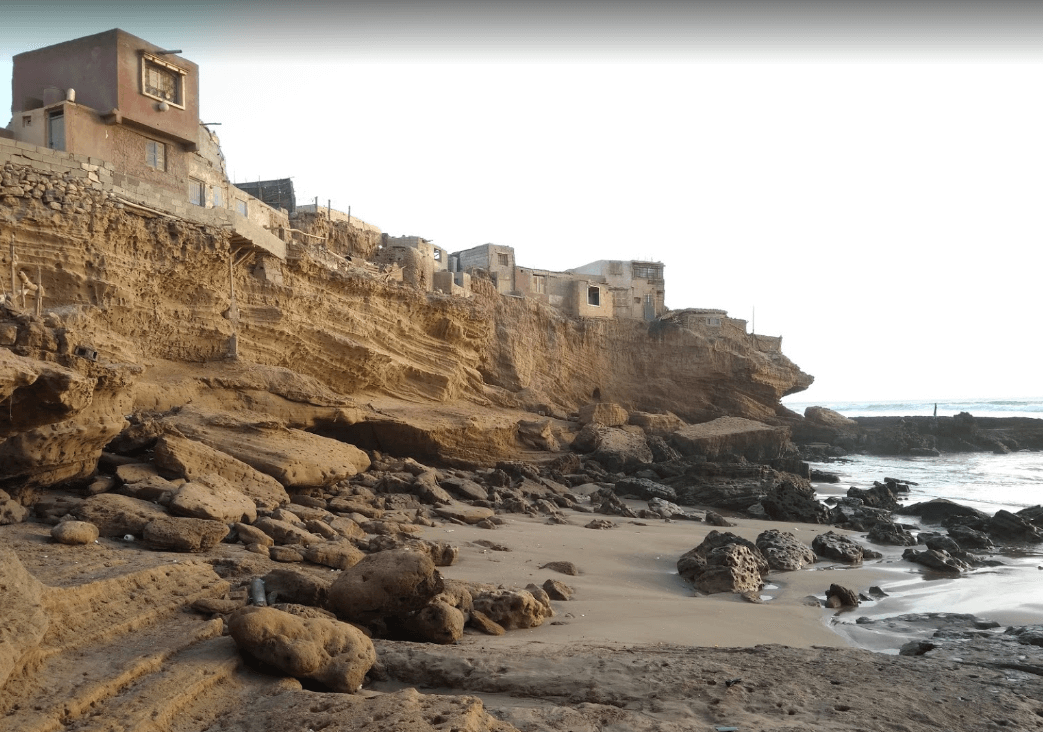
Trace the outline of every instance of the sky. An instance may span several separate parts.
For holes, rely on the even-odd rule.
[[[783,336],[783,352],[816,380],[790,402],[1043,396],[1039,367],[1043,228],[1043,3],[1031,2],[630,2],[296,2],[66,3],[0,1],[0,78],[9,78],[14,54],[118,27],[200,64],[200,114],[221,139],[229,174],[236,181],[292,177],[299,201],[328,201],[393,235],[420,235],[453,252],[488,242],[514,247],[519,265],[563,271],[599,259],[654,259],[665,263],[667,307],[723,308],[758,333]],[[9,120],[10,85],[0,83],[0,125]]]

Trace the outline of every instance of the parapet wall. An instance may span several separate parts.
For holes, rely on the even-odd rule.
[[[269,230],[289,226],[288,218],[254,198],[250,203],[256,211],[249,221],[237,214],[222,208],[209,208],[193,205],[185,198],[179,199],[167,190],[134,177],[117,172],[113,163],[95,158],[31,145],[17,141],[0,138],[0,166],[7,164],[30,167],[41,173],[61,177],[109,194],[123,203],[178,217],[194,223],[225,228],[244,235],[255,245],[282,259],[286,256],[285,243]],[[20,186],[0,186],[0,196],[7,195],[21,196],[26,193]]]

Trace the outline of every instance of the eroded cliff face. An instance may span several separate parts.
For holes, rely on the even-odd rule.
[[[361,436],[364,423],[384,437],[423,443],[440,424],[447,436],[429,453],[466,452],[471,460],[510,455],[524,410],[562,417],[597,397],[644,411],[669,410],[692,422],[728,415],[773,421],[780,396],[806,388],[812,380],[779,352],[760,351],[752,339],[693,332],[675,324],[573,319],[540,303],[497,295],[490,283],[475,278],[471,299],[423,292],[357,256],[373,254],[373,243],[346,230],[329,236],[334,247],[293,243],[286,262],[233,247],[228,232],[129,207],[88,188],[8,165],[4,175],[20,184],[0,196],[0,276],[10,277],[9,241],[13,235],[17,269],[44,287],[43,317],[33,317],[34,296],[0,314],[0,344],[20,356],[56,364],[119,396],[107,409],[114,415],[135,409],[165,410],[194,401],[269,413],[285,422],[328,433]],[[98,351],[98,363],[76,356],[76,348]],[[144,367],[132,379],[117,363]],[[69,399],[75,398],[77,377],[69,376]],[[490,450],[474,448],[488,431]],[[28,404],[30,384],[18,382]]]

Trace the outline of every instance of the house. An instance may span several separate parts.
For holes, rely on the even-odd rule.
[[[516,266],[513,247],[486,244],[449,255],[449,271],[468,273],[479,269],[486,272],[500,293],[536,299],[559,308],[574,316],[587,317],[653,320],[665,311],[665,286],[662,262],[602,260],[563,272]]]
[[[296,210],[296,199],[292,179],[287,178],[271,180],[235,183],[236,188],[270,206],[284,210],[289,214],[294,214]]]
[[[254,248],[285,259],[285,242],[274,233],[288,228],[288,216],[229,184],[217,137],[199,120],[199,67],[173,50],[167,50],[118,29],[112,30],[19,54],[13,57],[12,118],[3,138],[105,164],[107,181],[98,181],[122,197],[143,206],[172,213],[202,223],[230,228],[233,246]]]

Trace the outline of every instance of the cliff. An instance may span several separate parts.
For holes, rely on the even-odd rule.
[[[212,409],[250,409],[294,426],[395,452],[473,463],[523,455],[534,446],[519,437],[519,422],[544,418],[564,423],[579,406],[599,398],[646,412],[671,411],[691,423],[730,415],[774,423],[780,397],[806,388],[812,381],[779,351],[763,350],[752,337],[694,331],[668,319],[652,322],[569,318],[556,309],[532,301],[498,295],[490,283],[476,277],[469,299],[434,293],[415,286],[415,268],[380,268],[381,253],[369,233],[314,217],[300,220],[305,234],[321,229],[329,248],[308,236],[294,236],[285,261],[237,246],[231,232],[127,205],[84,182],[7,162],[0,188],[0,237],[4,278],[11,270],[9,242],[13,242],[17,270],[44,289],[40,316],[34,315],[35,293],[18,294],[0,317],[0,344],[19,356],[70,372],[64,379],[97,396],[109,414],[168,410],[190,403]],[[16,414],[45,380],[7,389],[13,410],[5,427],[8,438],[32,426]],[[85,472],[91,459],[77,456],[81,470],[57,466],[67,456],[39,457],[39,466],[64,477]],[[95,442],[117,430],[121,421],[91,417],[106,423]],[[105,397],[107,385],[119,382],[118,400]]]

